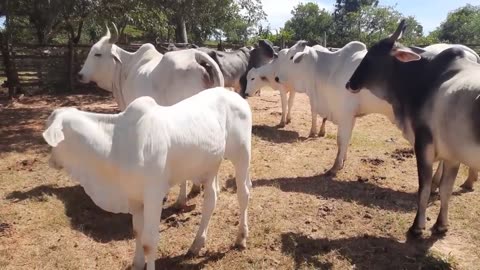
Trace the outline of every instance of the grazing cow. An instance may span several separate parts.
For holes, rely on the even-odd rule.
[[[267,86],[279,90],[281,99],[282,113],[281,119],[279,127],[283,127],[287,124],[291,122],[291,112],[296,92],[305,93],[304,89],[295,90],[290,82],[285,81],[281,84],[275,81],[275,76],[280,68],[287,64],[288,60],[287,55],[288,49],[283,49],[278,54],[278,56],[268,63],[258,68],[252,68],[247,75],[247,82],[246,95],[251,96],[255,95],[262,88]],[[312,137],[316,136],[317,114],[311,105],[312,124],[309,136]],[[318,136],[322,137],[325,136],[325,124],[327,119],[324,117]],[[320,45],[316,45],[311,48],[322,51],[328,51]],[[288,100],[288,113],[287,110],[287,93],[289,93]],[[299,48],[295,46],[290,49],[295,50]]]
[[[218,192],[215,182],[220,164],[224,158],[230,160],[235,168],[237,192],[240,209],[239,231],[235,243],[241,247],[246,247],[246,239],[248,234],[247,209],[251,184],[249,177],[249,169],[251,154],[251,134],[252,120],[250,108],[247,102],[237,94],[220,87],[203,91],[172,106],[166,107],[160,106],[150,97],[145,96],[136,99],[120,114],[100,114],[84,112],[73,108],[61,108],[54,111],[47,120],[47,130],[42,134],[46,142],[53,147],[49,163],[56,169],[64,168],[75,180],[79,182],[93,201],[104,210],[115,213],[132,213],[133,230],[136,240],[136,245],[133,265],[134,269],[143,269],[146,256],[147,270],[153,270],[159,236],[159,227],[164,198],[171,187],[192,178],[197,184],[204,184],[205,190],[202,218],[194,241],[188,252],[196,255],[206,243],[208,225],[216,204]]]
[[[193,49],[173,51],[163,55],[156,50],[152,44],[144,44],[134,53],[127,52],[114,44],[118,38],[118,30],[114,24],[115,32],[112,36],[108,28],[106,35],[93,45],[83,66],[78,75],[80,82],[85,83],[94,82],[100,87],[112,93],[120,109],[124,110],[130,102],[141,96],[151,96],[160,105],[172,105],[205,89],[217,86],[224,86],[223,76],[217,64],[213,59],[203,52]],[[183,184],[177,202],[177,206],[181,207],[185,206],[187,198],[186,185]],[[198,193],[200,188],[194,185],[193,192]]]
[[[391,36],[374,44],[370,49],[345,86],[350,93],[369,92],[393,105],[396,125],[402,130],[405,137],[413,144],[416,156],[419,185],[417,214],[409,232],[414,235],[420,235],[425,227],[426,219],[426,210],[432,184],[432,165],[435,160],[443,160],[443,171],[440,186],[440,211],[437,221],[432,229],[434,233],[445,233],[448,228],[448,202],[452,192],[454,181],[461,163],[476,169],[480,169],[480,80],[480,66],[467,59],[465,50],[457,48],[450,48],[431,58],[423,57],[409,48],[397,43],[405,29],[405,20],[402,20],[397,29]]]
[[[290,49],[287,54],[288,61],[279,71],[275,80],[280,83],[287,81],[293,84],[294,89],[304,89],[309,97],[312,111],[331,121],[338,126],[337,142],[338,150],[334,165],[328,170],[327,174],[335,174],[343,168],[346,157],[348,145],[350,140],[356,117],[374,113],[380,113],[390,117],[393,117],[392,107],[386,102],[367,92],[355,95],[343,90],[346,82],[367,52],[365,44],[355,41],[349,43],[342,48],[334,52],[317,50],[307,47],[304,42],[300,42],[295,45],[295,50]]]

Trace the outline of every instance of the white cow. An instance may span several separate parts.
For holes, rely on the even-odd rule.
[[[280,122],[279,127],[283,127],[291,121],[291,110],[293,105],[295,94],[296,92],[305,93],[305,89],[294,89],[293,85],[288,81],[282,82],[282,84],[275,81],[275,77],[280,67],[288,63],[289,60],[287,56],[288,49],[284,49],[279,52],[277,57],[267,64],[255,69],[254,67],[247,75],[247,87],[246,94],[249,96],[254,96],[262,88],[267,86],[279,90],[281,99],[282,111],[281,121]],[[311,137],[317,136],[317,115],[311,106],[312,125],[309,135]],[[327,119],[324,117],[318,136],[322,137],[325,136],[325,124]],[[311,48],[321,51],[329,51],[320,45],[316,45]],[[288,100],[288,113],[287,110],[287,93],[289,93]]]
[[[196,255],[206,242],[208,224],[217,201],[218,191],[215,184],[215,179],[221,162],[224,158],[231,161],[235,168],[237,192],[240,209],[240,221],[236,244],[245,248],[248,233],[247,216],[247,207],[251,185],[249,177],[249,168],[251,155],[251,136],[252,120],[250,108],[247,102],[237,94],[222,88],[212,88],[169,107],[160,106],[150,97],[141,97],[132,102],[124,111],[118,114],[100,114],[84,112],[73,108],[61,108],[54,111],[47,120],[47,130],[42,134],[46,142],[53,147],[50,162],[51,166],[58,169],[63,168],[77,181],[82,185],[85,191],[98,206],[107,211],[115,213],[131,213],[136,244],[135,255],[133,265],[135,269],[143,269],[146,257],[148,270],[154,269],[155,252],[159,236],[158,231],[164,198],[171,187],[191,179],[198,184],[203,184],[205,188],[205,197],[199,229],[189,252]]]
[[[205,89],[217,86],[224,86],[224,78],[216,62],[206,54],[195,49],[190,49],[170,52],[163,55],[157,51],[152,44],[144,44],[134,53],[128,52],[115,45],[118,35],[118,30],[114,24],[115,32],[112,36],[107,26],[107,34],[92,46],[84,65],[78,75],[79,80],[83,83],[95,82],[100,87],[112,93],[120,109],[124,110],[130,102],[141,96],[150,96],[160,105],[172,105]],[[186,184],[182,184],[176,206],[182,207],[186,205],[187,196],[186,191]],[[199,192],[199,187],[195,185],[191,192]]]
[[[380,113],[388,116],[393,119],[392,107],[386,102],[376,97],[367,90],[355,95],[345,90],[345,83],[359,64],[367,52],[366,47],[363,43],[354,41],[349,43],[339,50],[334,52],[317,50],[307,47],[304,42],[297,42],[287,53],[288,62],[280,67],[275,80],[280,83],[287,82],[291,83],[295,89],[304,89],[310,100],[312,111],[331,121],[338,126],[337,142],[338,150],[335,162],[327,173],[334,174],[343,168],[348,146],[352,133],[356,117],[373,113]]]
[[[356,117],[374,113],[384,114],[392,123],[394,118],[391,105],[375,96],[369,91],[363,91],[356,95],[344,90],[345,86],[345,78],[348,80],[367,52],[366,47],[363,43],[353,41],[341,49],[334,52],[314,50],[306,47],[304,42],[298,42],[286,53],[289,60],[286,64],[280,66],[277,81],[281,83],[286,81],[296,89],[306,89],[312,106],[317,113],[338,125],[338,133],[337,137],[338,151],[334,165],[327,173],[335,174],[343,167],[346,157],[348,145],[350,140]],[[473,183],[478,177],[478,172],[470,167],[468,178],[462,186],[466,189],[473,189]],[[439,184],[443,170],[442,162],[440,162],[433,181],[433,192]],[[439,53],[433,49],[426,47],[425,51],[434,54]],[[467,59],[474,61],[473,54],[467,52]]]

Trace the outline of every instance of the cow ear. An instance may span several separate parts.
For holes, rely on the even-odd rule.
[[[49,126],[42,134],[42,135],[44,139],[50,146],[55,147],[62,141],[64,140],[64,134],[62,130],[63,128],[62,120],[59,117],[52,122]]]
[[[112,50],[111,54],[113,58],[117,63],[122,64],[122,63],[118,54],[115,50]]]
[[[417,61],[421,59],[421,56],[410,49],[408,48],[396,48],[392,49],[391,55],[395,57],[398,60],[402,62],[406,62]]]
[[[296,65],[296,63],[300,63],[302,61],[303,57],[306,54],[303,52],[299,52],[297,53],[296,53],[293,59],[293,61]]]

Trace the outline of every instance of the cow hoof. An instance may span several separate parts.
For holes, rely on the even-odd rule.
[[[281,121],[283,122],[281,122],[276,126],[279,128],[284,128],[286,126],[285,122]]]
[[[309,136],[307,137],[312,138],[316,137],[316,133],[314,132],[310,132]]]
[[[467,181],[468,182],[466,182],[460,186],[463,189],[467,191],[472,191],[474,190],[473,185],[473,184]]]
[[[338,170],[331,168],[333,169],[331,169],[327,171],[326,171],[325,175],[328,176],[336,176],[338,171]]]
[[[180,211],[186,208],[187,206],[186,202],[180,202],[178,201],[174,203],[172,207],[177,210]]]
[[[422,235],[423,231],[423,229],[421,228],[416,227],[412,226],[413,227],[410,227],[408,231],[408,235],[414,237],[414,238],[418,238]]]
[[[320,131],[318,134],[319,137],[325,137],[326,134],[325,131]]]
[[[291,123],[291,119],[289,118],[287,118],[286,123],[286,124],[290,124]]]
[[[242,250],[245,249],[246,249],[247,245],[246,243],[247,239],[246,234],[242,233],[238,235],[235,243],[235,247]]]
[[[145,263],[144,262],[142,263],[133,263],[131,269],[134,270],[142,270],[144,269]]]
[[[444,225],[439,225],[439,223],[435,223],[435,225],[431,228],[432,234],[441,236],[445,235],[448,231],[448,226]]]

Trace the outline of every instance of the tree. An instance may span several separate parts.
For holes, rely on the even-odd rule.
[[[368,45],[371,45],[379,40],[384,38],[394,32],[399,22],[404,16],[392,7],[386,6],[387,7],[375,6],[363,6],[358,12],[350,14],[350,18],[358,27],[356,33],[352,33],[355,38],[360,40]],[[402,37],[402,43],[409,45],[415,44],[419,38],[423,37],[423,28],[415,18],[410,16],[406,18],[406,22],[407,28]]]
[[[11,1],[11,12],[13,16],[23,16],[27,17],[30,23],[35,28],[35,33],[38,43],[43,44],[48,43],[56,32],[57,32],[62,21],[61,14],[63,3],[65,1],[59,0],[19,0],[17,1]]]
[[[324,33],[331,33],[333,19],[330,13],[323,9],[320,9],[316,3],[309,2],[311,3],[301,3],[294,8],[291,13],[292,13],[293,17],[285,23],[285,30],[294,33],[293,38],[297,40],[304,39],[308,41],[321,43],[324,38]]]
[[[379,0],[336,0],[335,8],[333,13],[334,21],[333,30],[335,33],[334,40],[333,40],[335,44],[345,44],[353,39],[351,39],[359,29],[357,17],[359,16],[359,12],[365,7],[377,7]]]
[[[446,21],[442,23],[435,34],[438,35],[438,39],[447,42],[452,43],[456,43],[467,44],[476,43],[480,42],[480,6],[475,6],[467,4],[467,5],[452,12],[448,14]]]

